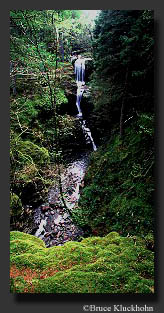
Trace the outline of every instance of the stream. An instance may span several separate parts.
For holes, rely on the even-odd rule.
[[[54,183],[53,187],[51,187],[48,193],[47,202],[43,204],[35,210],[34,217],[34,223],[36,226],[36,231],[34,235],[41,239],[45,242],[46,247],[50,247],[55,245],[59,246],[70,240],[79,241],[84,234],[83,230],[73,223],[71,217],[69,212],[78,205],[78,201],[80,196],[80,189],[83,188],[84,182],[83,180],[85,175],[86,170],[89,163],[89,151],[88,151],[77,158],[73,161],[68,164],[66,168],[65,167],[61,173],[61,180],[62,190],[66,206],[65,207],[61,198],[59,186],[58,182]],[[84,80],[85,74],[85,59],[79,59],[79,57],[75,63],[75,77],[77,85],[76,105],[78,112],[76,118],[78,118],[82,128],[85,138],[86,142],[92,145],[93,152],[94,151],[98,150],[95,144],[89,128],[87,124],[86,120],[84,120],[80,105],[83,93],[85,92],[85,84]],[[68,213],[67,207],[69,211]]]

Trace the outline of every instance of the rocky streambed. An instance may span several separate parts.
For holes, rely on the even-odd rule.
[[[47,202],[38,207],[35,211],[34,216],[34,221],[35,235],[41,239],[45,242],[46,247],[50,247],[56,245],[62,245],[69,240],[73,240],[77,241],[81,239],[79,238],[84,235],[83,231],[78,226],[74,224],[71,217],[71,213],[75,205],[77,205],[80,194],[80,190],[83,186],[83,180],[88,163],[89,158],[87,152],[78,159],[69,163],[67,167],[62,171],[61,176],[61,181],[62,189],[65,205],[64,205],[62,200],[59,186],[58,181],[54,181],[54,186],[49,190]]]

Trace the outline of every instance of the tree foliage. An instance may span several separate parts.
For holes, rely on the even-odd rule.
[[[73,84],[71,76],[73,73],[73,67],[69,64],[72,51],[76,49],[84,48],[84,43],[88,35],[84,32],[85,25],[81,20],[81,10],[12,10],[10,13],[10,81],[11,101],[10,107],[11,129],[11,149],[10,153],[11,159],[11,186],[12,192],[17,193],[21,197],[22,188],[28,183],[37,181],[39,177],[42,182],[44,181],[43,176],[44,169],[52,162],[58,164],[61,162],[62,156],[61,154],[64,147],[70,140],[75,138],[75,127],[73,117],[59,115],[61,105],[68,103],[68,95],[70,90],[67,91],[69,85]],[[38,155],[41,159],[38,165]],[[80,39],[82,33],[86,34]]]
[[[111,231],[118,231],[126,235],[139,233],[144,235],[153,229],[154,213],[154,101],[153,87],[154,79],[154,58],[153,49],[154,41],[153,12],[148,10],[142,11],[135,11],[103,10],[97,18],[94,33],[93,49],[94,59],[94,70],[90,82],[92,88],[90,101],[94,103],[94,108],[89,120],[93,123],[93,131],[97,136],[97,142],[103,144],[93,156],[85,178],[84,185],[80,200],[80,208],[75,212],[76,218],[81,225],[95,234],[105,234]]]
[[[100,129],[99,137],[102,137],[102,133],[106,132],[109,137],[111,129],[120,123],[122,118],[122,124],[129,118],[136,115],[140,112],[154,112],[153,96],[154,72],[154,30],[153,11],[145,10],[146,11],[131,10],[127,11],[111,10],[103,10],[97,18],[94,33],[93,51],[94,55],[95,72],[92,78],[93,97],[95,106],[94,115],[94,121]]]

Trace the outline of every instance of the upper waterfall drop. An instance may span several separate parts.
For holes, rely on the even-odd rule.
[[[78,57],[75,62],[74,64],[75,70],[75,78],[77,85],[77,89],[76,104],[78,111],[78,115],[79,117],[82,116],[82,112],[80,106],[81,99],[84,91],[85,80],[84,82],[85,76],[85,59],[80,56],[82,55],[78,55]]]
[[[80,105],[82,96],[84,91],[85,79],[85,60],[91,60],[91,58],[82,58],[81,55],[78,55],[78,57],[74,63],[75,73],[75,77],[77,85],[76,105],[76,106],[78,110],[78,117],[81,117],[82,121],[81,120],[82,126],[82,128],[85,135],[86,141],[92,144],[93,150],[96,151],[97,149],[96,145],[95,144],[89,128],[87,127],[86,122],[87,121],[83,120],[83,116]]]
[[[76,83],[78,84],[80,81],[81,85],[84,85],[85,83],[85,59],[82,58],[81,55],[78,55],[78,57],[76,61],[75,62],[75,69]]]

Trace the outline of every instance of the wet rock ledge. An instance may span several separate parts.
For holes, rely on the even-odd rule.
[[[47,203],[37,208],[34,219],[35,226],[35,230],[37,229],[35,236],[39,237],[41,239],[45,242],[46,247],[56,246],[60,246],[64,244],[66,242],[70,240],[73,241],[80,241],[82,236],[83,236],[83,232],[80,228],[73,224],[69,213],[64,208],[60,207],[53,207],[48,204],[50,203]]]

